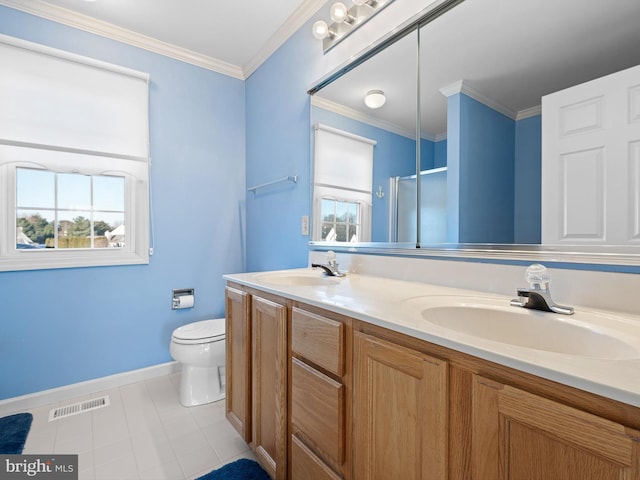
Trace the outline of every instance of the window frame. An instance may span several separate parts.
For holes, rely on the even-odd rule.
[[[325,199],[333,201],[350,203],[358,205],[359,213],[358,242],[371,242],[371,209],[370,194],[363,192],[319,185],[315,185],[314,191],[313,216],[312,241],[322,241],[322,216],[322,200]],[[343,242],[337,240],[329,243],[335,243],[346,244],[350,241]]]
[[[355,226],[356,236],[356,242],[360,242],[364,232],[363,224],[364,216],[363,214],[366,208],[362,202],[356,199],[347,199],[341,198],[339,199],[332,196],[323,195],[319,198],[320,210],[319,214],[320,218],[319,229],[320,237],[319,241],[328,241],[322,238],[323,225],[331,223],[324,219],[322,207],[322,201],[329,201],[333,203],[334,209],[334,220],[332,223],[335,229],[339,225],[344,225],[348,235],[349,226]],[[356,222],[340,222],[336,221],[335,212],[335,208],[338,203],[356,206]],[[351,243],[351,240],[347,238],[346,240],[335,240],[332,242],[341,243]]]
[[[0,166],[0,184],[6,196],[0,200],[5,207],[0,209],[0,224],[4,234],[0,236],[0,271],[33,270],[44,269],[143,264],[149,264],[149,213],[147,183],[137,178],[130,172],[119,172],[125,179],[125,205],[124,220],[128,233],[126,245],[120,248],[32,249],[16,249],[17,222],[16,217],[16,168],[39,168],[60,173],[67,173],[69,169],[59,168],[46,168],[25,162],[16,162]],[[91,175],[100,175],[98,171],[84,171],[80,173]]]

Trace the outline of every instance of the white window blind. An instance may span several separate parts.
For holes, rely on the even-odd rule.
[[[347,219],[328,217],[323,207],[327,200],[336,201],[336,205],[357,204],[357,216],[349,220],[357,226],[355,235],[350,231],[337,235],[338,238],[346,236],[342,241],[371,241],[371,213],[373,170],[373,151],[376,141],[325,125],[315,124],[314,153],[314,210],[313,239],[317,241],[326,240],[334,236],[332,231],[325,238],[328,222]],[[348,216],[346,212],[342,212],[342,216]]]
[[[21,143],[90,151],[129,157],[146,161],[148,156],[148,75],[102,62],[5,36],[0,37],[0,141]]]
[[[373,176],[373,149],[377,142],[373,140],[320,124],[316,124],[315,132],[314,184],[321,186],[327,186],[358,191],[371,195]]]

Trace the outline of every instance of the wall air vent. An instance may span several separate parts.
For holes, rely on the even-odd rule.
[[[52,409],[49,414],[49,422],[63,418],[83,413],[89,411],[109,406],[110,404],[109,395],[101,397]]]

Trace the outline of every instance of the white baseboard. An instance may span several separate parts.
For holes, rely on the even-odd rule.
[[[43,406],[80,397],[144,380],[174,373],[180,371],[180,362],[174,361],[152,366],[69,385],[11,398],[0,401],[0,417],[11,414],[30,410]]]

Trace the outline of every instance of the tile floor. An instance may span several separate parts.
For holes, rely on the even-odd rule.
[[[186,408],[180,405],[178,397],[180,374],[177,373],[120,387],[33,410],[34,418],[23,454],[79,454],[79,480],[192,480],[222,465],[241,457],[255,458],[246,444],[225,419],[225,402],[221,401],[195,407]],[[105,395],[110,396],[110,406],[49,422],[49,411],[53,408]]]

